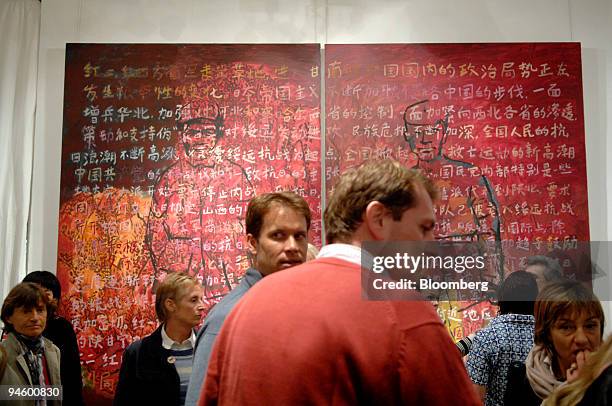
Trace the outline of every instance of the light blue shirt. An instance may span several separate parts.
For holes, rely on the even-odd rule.
[[[196,349],[193,358],[193,366],[186,397],[185,406],[195,406],[198,402],[215,340],[220,331],[225,320],[233,308],[249,289],[257,282],[262,279],[262,275],[255,269],[249,267],[244,277],[239,284],[218,303],[214,306],[206,318],[201,329],[198,333],[196,341]]]

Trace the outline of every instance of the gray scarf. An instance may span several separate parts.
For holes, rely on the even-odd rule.
[[[42,368],[44,348],[44,343],[42,335],[33,339],[17,333],[15,335],[19,342],[21,343],[24,350],[25,359],[34,385],[45,385],[44,376],[42,372]]]
[[[537,395],[542,399],[546,399],[552,392],[555,388],[563,384],[564,382],[558,381],[555,376],[552,367],[552,362],[551,357],[546,349],[539,345],[535,345],[530,352],[525,363],[527,377],[532,388]]]

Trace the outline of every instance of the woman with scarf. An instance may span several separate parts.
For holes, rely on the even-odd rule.
[[[526,360],[526,372],[529,383],[536,395],[541,399],[545,399],[558,387],[574,375],[577,368],[577,358],[583,358],[600,347],[604,329],[604,313],[600,302],[590,289],[578,282],[572,281],[565,281],[548,285],[539,293],[535,306],[535,328],[534,345]]]
[[[47,296],[39,285],[27,282],[18,284],[10,291],[3,304],[0,315],[7,338],[0,344],[6,351],[7,362],[5,373],[0,384],[15,386],[61,386],[60,375],[60,353],[58,349],[53,343],[42,336],[46,324],[49,301]],[[21,400],[14,404],[30,405],[46,405],[50,406],[61,405],[61,401],[48,399],[36,400]]]

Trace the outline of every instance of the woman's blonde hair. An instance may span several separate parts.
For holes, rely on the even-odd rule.
[[[166,322],[168,317],[168,313],[164,304],[166,299],[171,299],[175,301],[179,300],[185,293],[186,289],[198,285],[198,281],[194,278],[184,273],[177,273],[170,273],[157,288],[156,295],[155,308],[158,319],[162,323]]]
[[[587,389],[611,363],[612,357],[612,336],[611,334],[598,350],[589,356],[578,377],[572,382],[568,384],[560,386],[543,402],[543,406],[573,406],[578,404],[582,399]]]
[[[317,247],[310,243],[308,243],[308,247],[307,252],[306,261],[314,260],[317,256],[319,252],[319,250]]]

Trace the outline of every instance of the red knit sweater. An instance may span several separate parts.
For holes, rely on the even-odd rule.
[[[291,269],[268,276],[250,290],[229,315],[214,347],[200,401],[200,405],[256,405],[337,404],[480,405],[457,350],[430,303],[422,301],[375,302],[362,299],[360,266],[336,258],[321,258]]]

